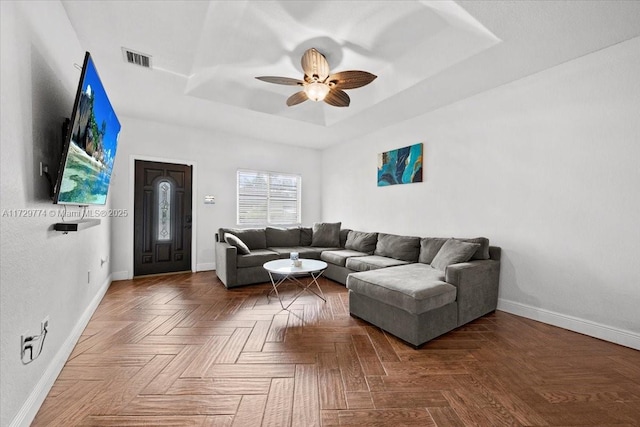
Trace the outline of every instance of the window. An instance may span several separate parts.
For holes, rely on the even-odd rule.
[[[158,227],[157,240],[162,241],[171,240],[171,190],[172,192],[171,183],[167,180],[162,180],[158,182]]]
[[[237,225],[260,225],[264,224],[285,225],[297,224],[301,223],[301,176],[288,174],[258,171],[238,170],[237,175]]]

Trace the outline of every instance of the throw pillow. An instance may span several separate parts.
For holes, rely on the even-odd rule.
[[[469,243],[454,239],[448,239],[444,244],[433,260],[431,266],[439,270],[444,271],[448,265],[469,261],[481,244],[476,243]]]
[[[377,233],[371,233],[356,231],[351,230],[348,234],[345,245],[345,249],[353,250],[369,254],[373,254],[376,247],[377,241]]]
[[[417,262],[420,248],[420,239],[417,237],[395,235],[391,234],[379,233],[374,254],[380,256],[387,257],[410,262]]]
[[[267,249],[266,238],[266,233],[265,228],[249,228],[245,229],[233,228],[221,228],[220,231],[223,235],[223,239],[225,238],[227,233],[234,235],[239,238],[245,243],[248,248],[252,250],[257,249]]]
[[[236,247],[238,252],[239,253],[245,255],[250,253],[250,251],[246,244],[239,238],[236,236],[232,234],[226,233],[225,236],[225,240],[228,244]]]
[[[341,222],[336,223],[315,223],[313,226],[313,233],[311,246],[316,247],[340,247],[340,232]]]

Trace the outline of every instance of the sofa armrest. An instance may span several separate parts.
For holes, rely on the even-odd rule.
[[[215,248],[216,268],[216,273],[219,278],[227,288],[235,286],[237,283],[237,248],[225,242],[216,242]]]
[[[495,310],[497,306],[500,268],[500,262],[493,260],[478,260],[447,266],[445,273],[445,281],[457,287],[458,319],[458,326],[462,325]]]

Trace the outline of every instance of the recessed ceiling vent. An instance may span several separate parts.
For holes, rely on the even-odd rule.
[[[124,47],[122,49],[125,61],[131,64],[137,65],[146,68],[151,68],[151,56],[146,54],[140,53]]]

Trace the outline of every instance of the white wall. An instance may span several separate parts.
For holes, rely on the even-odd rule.
[[[62,148],[61,127],[63,118],[70,116],[80,73],[73,65],[82,62],[84,53],[60,2],[9,2],[1,1],[1,46],[0,51],[1,77],[0,168],[1,197],[0,318],[1,343],[0,347],[1,407],[0,425],[28,425],[66,360],[85,324],[110,282],[108,265],[100,266],[100,258],[108,257],[110,250],[110,221],[105,218],[100,226],[66,235],[52,230],[52,224],[60,220],[50,216],[51,210],[58,210],[49,198],[46,180],[39,176],[39,161],[47,162],[51,171],[55,173]],[[41,322],[47,315],[50,319],[49,330],[41,356],[29,365],[23,365],[20,356],[20,334],[39,334]],[[38,216],[29,218],[10,216],[17,208]]]
[[[349,228],[426,236],[486,236],[503,249],[499,308],[640,348],[640,271],[637,264],[640,251],[640,119],[640,38],[634,39],[476,96],[348,143],[337,145],[323,152],[323,220],[341,220]],[[377,153],[424,141],[425,166],[423,183],[379,188],[375,185]]]
[[[112,255],[114,279],[131,278],[133,265],[133,184],[132,158],[138,158],[195,164],[195,195],[194,211],[197,271],[215,269],[215,254],[214,235],[220,227],[236,227],[236,171],[240,168],[273,171],[298,174],[302,175],[302,222],[309,225],[320,220],[321,214],[321,156],[319,151],[305,148],[270,143],[230,134],[184,127],[127,117],[121,117],[122,129],[114,169],[111,191],[112,209],[128,209],[129,217],[113,219]],[[204,195],[215,195],[216,205],[204,205]]]

